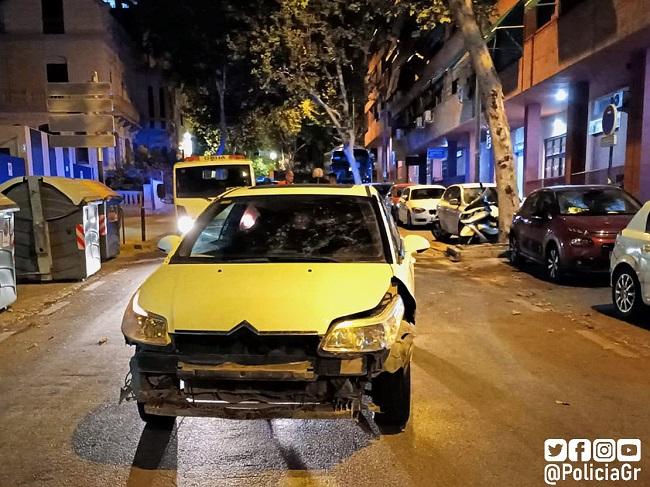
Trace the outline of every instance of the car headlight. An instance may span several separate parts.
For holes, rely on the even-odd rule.
[[[404,313],[404,305],[400,296],[394,296],[391,301],[375,314],[371,316],[355,319],[345,319],[335,324],[328,332],[321,344],[321,350],[330,353],[354,353],[373,352],[389,348],[395,343]]]
[[[183,234],[185,234],[189,232],[192,228],[194,224],[194,219],[193,219],[189,216],[180,216],[177,221],[177,227],[179,232]]]
[[[170,340],[167,329],[167,320],[163,317],[147,311],[140,306],[138,301],[139,295],[139,290],[133,297],[124,315],[122,325],[122,333],[128,341],[132,341],[150,345],[165,346],[169,344]]]
[[[424,208],[422,208],[416,207],[418,208],[414,208],[413,211],[415,213],[422,213],[426,211]]]

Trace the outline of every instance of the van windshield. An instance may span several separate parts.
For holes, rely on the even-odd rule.
[[[246,186],[251,186],[251,174],[250,167],[246,164],[234,164],[230,165],[210,165],[180,168],[176,169],[176,198],[204,198],[215,197],[222,193],[228,188]]]

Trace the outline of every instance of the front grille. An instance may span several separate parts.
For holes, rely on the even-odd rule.
[[[318,335],[264,334],[258,334],[247,328],[242,328],[231,334],[190,333],[176,333],[171,336],[177,352],[184,355],[252,356],[277,357],[287,357],[298,360],[316,357],[320,339]]]
[[[429,214],[431,215],[435,215],[436,214],[436,210],[429,210]]]

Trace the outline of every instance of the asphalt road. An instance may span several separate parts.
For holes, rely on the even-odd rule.
[[[494,259],[452,265],[433,249],[420,257],[417,265],[418,331],[413,369],[413,413],[406,432],[377,438],[351,421],[234,421],[193,418],[179,419],[172,431],[143,428],[133,403],[118,404],[119,391],[127,372],[131,349],[123,344],[119,329],[122,313],[133,291],[155,267],[158,261],[132,258],[115,261],[64,298],[21,316],[12,334],[0,342],[0,486],[44,485],[115,486],[384,485],[543,486],[545,438],[640,438],[644,444],[640,481],[626,485],[650,485],[650,417],[650,335],[648,323],[625,323],[612,318],[606,280],[580,280],[558,287]],[[0,327],[15,318],[9,314],[0,315]]]

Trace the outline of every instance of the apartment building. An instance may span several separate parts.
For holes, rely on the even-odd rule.
[[[618,183],[641,199],[650,199],[650,93],[650,13],[647,0],[500,0],[497,4],[499,16],[487,38],[506,96],[506,108],[511,127],[520,193],[525,194],[536,188],[561,183]],[[485,126],[476,116],[479,109],[476,81],[460,35],[452,25],[440,26],[430,32],[417,33],[414,26],[405,25],[401,32],[390,42],[378,48],[369,66],[370,94],[366,109],[368,128],[365,144],[377,153],[378,179],[434,181],[445,183],[494,180],[494,168],[489,135]],[[604,137],[601,120],[609,104],[617,106],[616,137]]]
[[[15,159],[24,159],[24,173],[97,178],[100,162],[107,169],[133,161],[135,152],[141,144],[149,150],[158,149],[175,152],[182,137],[181,116],[177,92],[150,60],[145,57],[122,27],[119,19],[129,3],[95,0],[1,0],[0,5],[0,156],[13,165],[11,171],[0,163],[0,178],[6,173],[21,174]],[[87,82],[97,72],[97,80],[110,83],[114,108],[116,147],[98,151],[85,148],[51,148],[48,144],[47,82]]]

